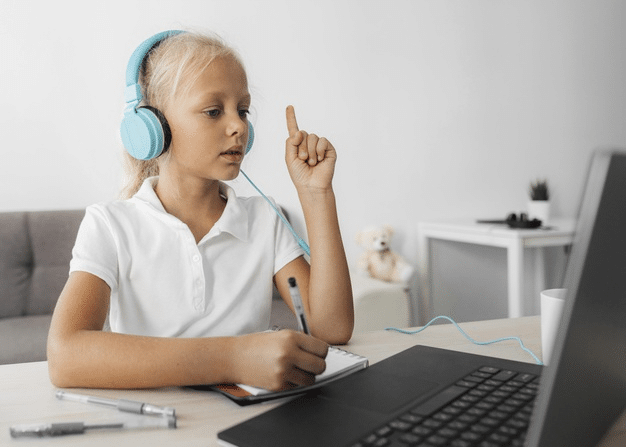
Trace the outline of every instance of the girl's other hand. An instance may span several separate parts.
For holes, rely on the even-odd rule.
[[[251,334],[238,337],[242,343],[237,347],[233,358],[236,363],[233,370],[237,372],[237,382],[274,391],[283,390],[295,387],[312,385],[315,381],[315,376],[322,373],[326,367],[325,359],[329,346],[324,342],[311,336],[302,333],[289,330]]]
[[[296,119],[294,107],[290,105],[286,110],[286,119],[289,136],[286,141],[286,152],[285,156],[288,170],[296,188],[303,187],[320,190],[330,189],[336,160],[336,151],[330,142],[326,139],[299,129]]]

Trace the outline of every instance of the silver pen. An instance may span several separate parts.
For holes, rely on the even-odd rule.
[[[299,329],[303,332],[308,335],[310,334],[308,325],[307,323],[303,305],[302,300],[298,286],[294,277],[290,277],[288,280],[289,286],[289,290],[293,305],[296,313]]]
[[[10,433],[12,438],[33,437],[51,437],[85,433],[86,430],[101,429],[130,429],[153,428],[176,428],[176,419],[170,415],[166,417],[150,418],[138,418],[134,420],[99,423],[69,422],[38,424],[28,424],[18,425],[10,427]]]
[[[75,402],[88,403],[109,406],[117,408],[120,411],[146,415],[171,417],[176,418],[175,409],[170,407],[163,407],[141,402],[134,401],[123,399],[116,400],[93,396],[70,393],[60,390],[56,391],[56,397],[61,400],[66,400]]]

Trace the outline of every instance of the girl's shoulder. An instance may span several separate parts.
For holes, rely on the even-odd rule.
[[[125,214],[130,212],[134,212],[138,206],[138,202],[131,198],[131,199],[118,200],[98,202],[88,206],[86,209],[86,213],[97,214],[105,214],[110,215]]]
[[[85,220],[107,227],[111,230],[135,227],[143,221],[149,219],[150,214],[158,214],[157,210],[149,210],[150,206],[132,198],[130,199],[109,201],[96,203],[91,205],[86,208]]]

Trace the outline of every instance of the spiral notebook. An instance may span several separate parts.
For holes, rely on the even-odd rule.
[[[368,359],[353,353],[334,347],[330,347],[326,359],[326,370],[321,374],[316,377],[316,382],[312,385],[304,387],[298,387],[278,392],[274,392],[264,389],[241,384],[227,384],[200,386],[195,386],[191,388],[202,390],[211,390],[219,392],[234,401],[240,405],[245,405],[291,396],[299,395],[318,388],[324,385],[347,376],[357,371],[367,368],[369,364]]]

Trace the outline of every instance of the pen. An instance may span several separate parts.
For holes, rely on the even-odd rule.
[[[99,429],[127,429],[150,428],[176,428],[176,419],[170,415],[166,417],[152,418],[144,418],[126,421],[120,421],[90,424],[83,422],[71,422],[40,424],[27,424],[14,426],[10,427],[10,433],[12,438],[31,437],[50,437],[77,434],[83,434],[86,430]]]
[[[61,400],[66,400],[75,402],[88,403],[110,406],[117,408],[120,411],[147,415],[166,416],[176,418],[175,409],[170,407],[163,407],[150,404],[123,399],[115,400],[92,396],[81,395],[58,390],[56,393],[56,397]]]
[[[298,323],[299,329],[306,334],[309,335],[309,330],[304,311],[302,300],[299,289],[293,276],[288,279],[289,286],[289,290],[294,308],[296,312]]]

